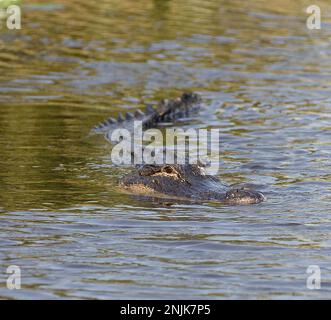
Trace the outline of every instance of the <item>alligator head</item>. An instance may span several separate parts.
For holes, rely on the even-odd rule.
[[[225,204],[254,204],[259,203],[265,200],[265,196],[260,192],[246,188],[232,189],[221,182],[218,178],[205,174],[203,165],[198,164],[170,165],[142,165],[135,171],[123,177],[120,181],[120,186],[136,194],[149,195],[161,195],[169,197],[175,197],[198,200],[212,200],[219,201]]]

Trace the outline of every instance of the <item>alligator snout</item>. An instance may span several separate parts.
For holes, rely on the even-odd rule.
[[[250,190],[242,188],[243,189],[232,189],[225,193],[225,203],[233,205],[234,204],[256,204],[262,202],[266,200],[266,197],[260,192],[254,190]]]

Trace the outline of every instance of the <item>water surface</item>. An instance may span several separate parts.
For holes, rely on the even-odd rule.
[[[226,298],[262,299],[303,298],[331,298],[331,227],[330,204],[331,200],[330,83],[331,61],[331,7],[328,1],[319,1],[323,15],[322,30],[307,30],[305,9],[310,3],[306,1],[270,1],[164,0],[83,2],[75,0],[45,2],[34,1],[22,5],[22,30],[0,29],[0,260],[0,298],[38,298],[138,299],[159,298],[215,299]],[[176,97],[186,90],[201,92],[208,108],[207,115],[193,117],[190,128],[221,128],[222,150],[219,176],[228,184],[245,182],[261,185],[268,198],[267,202],[252,206],[222,206],[214,203],[165,205],[157,202],[132,198],[116,189],[118,178],[128,170],[115,167],[110,160],[110,146],[101,136],[89,137],[90,129],[98,122],[121,111],[135,110],[147,102],[155,102],[164,97]],[[6,289],[6,267],[17,264],[22,269],[22,290]],[[308,265],[319,265],[322,275],[322,289],[313,291],[306,288]]]

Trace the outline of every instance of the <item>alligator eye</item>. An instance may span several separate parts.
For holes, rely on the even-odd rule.
[[[165,166],[162,168],[162,172],[169,174],[175,173],[175,171],[173,167],[169,166]]]

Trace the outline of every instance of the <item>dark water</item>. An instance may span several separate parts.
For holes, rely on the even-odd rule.
[[[331,298],[331,268],[331,205],[331,115],[330,75],[331,71],[331,7],[328,1],[319,1],[322,11],[322,30],[306,29],[306,7],[312,3],[305,1],[209,1],[185,0],[106,1],[90,2],[62,0],[50,2],[27,2],[22,7],[22,29],[14,31],[0,28],[0,298],[263,298]],[[268,196],[268,202],[252,206],[222,206],[212,203],[197,205],[175,204],[168,206],[149,201],[140,201],[116,190],[117,180],[125,170],[114,167],[109,159],[110,147],[101,137],[89,137],[89,131],[97,122],[124,110],[134,110],[144,103],[178,95],[185,90],[193,90],[201,93],[209,108],[208,116],[194,118],[192,128],[220,128],[223,140],[220,177],[230,184],[244,182],[259,184]],[[6,267],[17,264],[22,270],[22,290],[6,289]],[[308,265],[319,265],[322,276],[322,289],[313,291],[306,288]]]

